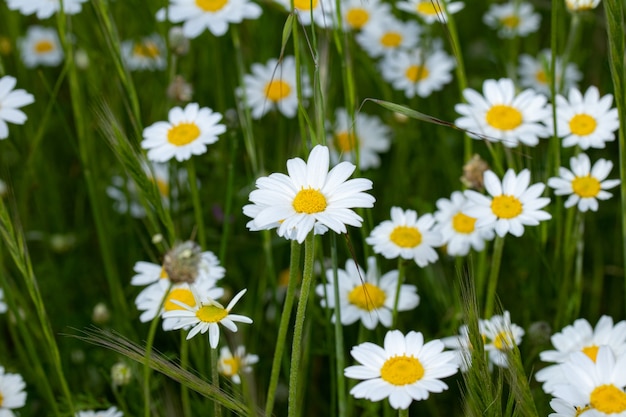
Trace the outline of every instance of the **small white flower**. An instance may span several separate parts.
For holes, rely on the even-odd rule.
[[[498,29],[498,35],[502,38],[506,38],[523,37],[535,32],[539,29],[541,18],[539,14],[534,12],[534,8],[530,3],[513,1],[505,4],[492,4],[483,18],[484,23],[494,29]]]
[[[138,41],[130,40],[123,41],[121,45],[121,51],[122,57],[129,70],[133,71],[138,70],[162,70],[167,66],[166,55],[166,48],[164,40],[157,34],[153,34],[143,38]]]
[[[11,410],[23,407],[25,405],[27,394],[25,390],[26,385],[21,375],[10,373],[5,373],[4,367],[0,366],[0,415],[10,417],[15,416]]]
[[[565,2],[568,10],[576,12],[577,11],[585,11],[595,9],[599,4],[601,0],[566,0]]]
[[[17,81],[14,77],[8,75],[0,78],[0,140],[7,138],[9,133],[7,123],[20,124],[24,124],[27,119],[26,115],[20,108],[34,102],[34,96],[22,89],[14,89]],[[0,195],[4,194],[0,191]]]
[[[80,411],[75,414],[75,417],[123,417],[123,412],[117,409],[117,408],[113,406],[108,409],[104,410],[92,410]]]
[[[415,14],[428,24],[432,24],[436,22],[447,23],[448,15],[454,14],[464,8],[464,2],[455,1],[448,3],[448,1],[444,0],[445,4],[442,6],[442,0],[406,0],[396,3],[397,8],[404,11]]]
[[[308,26],[313,21],[316,26],[324,28],[329,28],[333,26],[335,17],[335,2],[332,0],[293,0],[294,12],[302,25]],[[276,2],[283,6],[288,11],[292,11],[291,0],[276,0]]]
[[[489,362],[499,367],[508,367],[508,351],[519,345],[525,332],[521,327],[515,324],[511,323],[510,314],[507,310],[501,315],[493,315],[490,319],[483,322],[485,342],[484,348],[488,355]]]
[[[412,49],[416,47],[419,41],[421,29],[415,21],[403,22],[392,17],[384,19],[378,19],[374,22],[366,27],[356,35],[356,39],[359,44],[371,58],[377,58],[392,51],[400,49]]]
[[[26,67],[31,68],[35,67],[39,65],[46,66],[58,66],[62,61],[64,56],[58,35],[55,29],[38,26],[29,26],[25,37],[20,39],[18,45],[20,49],[22,59]]]
[[[38,19],[46,19],[58,12],[61,8],[61,0],[7,0],[7,7],[12,10],[17,10],[24,15],[31,15],[35,13]],[[82,9],[82,4],[89,0],[63,0],[63,10],[66,15],[73,15],[79,13]]]
[[[344,30],[360,31],[374,22],[383,19],[392,17],[391,7],[388,3],[384,3],[379,0],[370,0],[366,1],[358,0],[342,0],[341,8]]]
[[[240,373],[249,373],[252,369],[251,365],[258,363],[259,359],[257,355],[246,353],[245,347],[240,345],[235,350],[234,355],[230,352],[229,348],[225,346],[220,349],[220,353],[217,364],[219,373],[231,379],[236,384],[240,384],[241,380]]]
[[[520,77],[520,86],[527,88],[531,88],[536,91],[547,96],[551,95],[551,54],[550,50],[542,50],[536,58],[526,54],[520,55],[519,62],[518,73]],[[555,86],[557,92],[566,92],[576,87],[578,82],[582,79],[582,75],[578,69],[575,63],[569,63],[563,68],[561,58],[557,56],[555,72],[556,77]]]
[[[606,200],[612,197],[612,194],[604,190],[612,188],[620,184],[620,180],[605,180],[609,174],[613,166],[612,162],[604,159],[600,159],[594,163],[592,168],[589,158],[586,154],[582,153],[571,158],[570,163],[571,171],[566,168],[559,167],[559,177],[553,177],[548,180],[548,186],[555,189],[555,195],[569,195],[564,207],[568,208],[577,205],[579,210],[583,212],[589,210],[594,211],[598,211],[598,199],[602,200]]]

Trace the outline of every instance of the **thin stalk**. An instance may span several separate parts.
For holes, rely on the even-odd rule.
[[[346,383],[344,374],[345,362],[344,350],[343,327],[341,321],[341,312],[340,303],[335,302],[335,320],[334,325],[335,345],[336,367],[335,371],[336,383],[337,383],[336,390],[338,398],[338,416],[343,417],[347,415]],[[333,272],[333,286],[334,300],[340,300],[337,252],[337,240],[335,234],[331,234],[331,260]]]
[[[405,408],[407,409],[399,409],[398,413],[398,417],[409,417],[409,408]]]
[[[394,306],[392,312],[392,329],[397,328],[397,321],[398,309],[400,294],[401,287],[404,279],[405,269],[404,265],[404,261],[402,257],[398,257],[398,267],[397,265],[398,272],[398,280],[396,288],[396,292],[394,302]]]
[[[218,365],[218,353],[217,348],[211,348],[211,371],[212,383],[215,388],[216,392],[219,392],[220,386],[219,380]],[[219,402],[215,401],[214,404],[214,417],[222,417],[222,408]]]
[[[313,279],[313,269],[315,246],[315,234],[311,231],[307,236],[305,242],[305,251],[304,258],[303,277],[299,299],[295,319],[289,380],[288,417],[295,417],[298,413],[298,406],[297,402],[298,396],[298,391],[302,345],[305,315],[308,302],[310,289]]]
[[[181,345],[180,350],[180,365],[183,370],[187,370],[189,363],[189,343],[186,339],[185,332],[180,332],[180,341]],[[181,384],[181,400],[183,412],[183,417],[190,417],[192,416],[190,403],[189,390],[188,386],[184,384]]]
[[[193,203],[195,219],[198,233],[198,241],[201,247],[206,249],[206,237],[203,216],[201,204],[197,184],[197,179],[194,160],[190,159],[187,164],[189,183]]]
[[[489,276],[488,285],[485,303],[484,318],[487,319],[492,316],[494,308],[495,298],[502,256],[504,244],[504,237],[496,236],[494,244],[491,269]]]
[[[576,254],[574,280],[574,296],[572,310],[570,317],[579,317],[580,308],[583,295],[583,266],[584,244],[584,214],[578,210],[577,215],[577,228],[576,232],[577,236],[576,243]]]

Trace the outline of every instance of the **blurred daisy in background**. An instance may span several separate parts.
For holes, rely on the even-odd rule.
[[[30,26],[27,30],[25,37],[21,38],[18,43],[22,59],[26,67],[31,68],[39,66],[57,66],[63,61],[64,55],[56,29],[39,26]]]
[[[322,298],[321,303],[322,307],[336,309],[339,303],[342,325],[349,325],[359,321],[368,329],[374,330],[379,322],[387,328],[391,328],[398,287],[400,291],[397,297],[397,311],[408,311],[414,309],[419,303],[419,298],[416,286],[398,283],[399,274],[397,269],[390,271],[380,276],[375,257],[367,257],[367,271],[350,259],[346,261],[345,269],[337,269],[337,273],[339,292],[339,301],[334,298],[334,271],[330,269],[326,270],[326,284],[317,285],[316,292]],[[336,321],[336,314],[332,315],[332,322]]]
[[[566,6],[569,11],[584,11],[591,10],[595,8],[600,4],[600,0],[565,0]]]
[[[416,211],[410,209],[405,211],[398,207],[391,207],[391,220],[384,221],[374,228],[366,239],[367,243],[372,246],[375,253],[381,254],[388,259],[394,259],[400,257],[404,259],[413,259],[419,267],[423,267],[438,260],[438,254],[433,248],[442,244],[442,237],[439,232],[432,230],[436,219],[430,214],[424,214],[419,217]]]
[[[0,416],[4,416],[11,417],[15,415],[12,410],[25,406],[27,394],[25,390],[26,386],[24,380],[20,374],[10,373],[5,372],[4,367],[0,366]]]
[[[121,48],[122,57],[128,69],[132,71],[141,70],[164,70],[167,64],[166,57],[167,56],[165,43],[162,37],[156,33],[142,38],[138,41],[130,40],[122,41]]]
[[[383,78],[392,85],[395,90],[404,91],[406,98],[411,98],[417,95],[421,97],[428,97],[435,91],[441,90],[445,84],[451,83],[452,77],[451,72],[456,65],[455,60],[439,47],[435,47],[431,52],[420,48],[409,50],[398,50],[385,55],[379,66]]]
[[[452,350],[455,355],[455,360],[461,371],[466,372],[471,365],[471,356],[472,352],[468,325],[462,325],[459,329],[459,335],[444,337],[441,340],[445,347]],[[485,339],[484,320],[479,319],[478,326],[479,333],[483,340]]]
[[[123,417],[123,412],[119,410],[113,406],[108,409],[104,410],[92,410],[80,411],[75,414],[75,417]]]
[[[398,9],[404,11],[414,14],[421,18],[426,24],[432,24],[436,22],[445,23],[447,22],[447,16],[458,12],[464,7],[464,3],[456,1],[450,2],[446,0],[407,0],[395,3]]]
[[[387,152],[391,144],[391,129],[383,123],[377,116],[369,115],[359,112],[355,113],[353,122],[345,108],[340,108],[335,111],[335,121],[327,140],[330,150],[331,162],[348,161],[356,164],[358,155],[358,163],[361,170],[379,167],[381,163],[379,153]]]
[[[16,77],[8,76],[0,77],[0,140],[8,138],[9,132],[7,122],[20,125],[25,123],[27,116],[20,108],[34,102],[34,96],[22,89],[14,89],[17,82]],[[0,192],[0,195],[4,194]]]
[[[316,26],[324,28],[329,28],[333,26],[334,22],[335,4],[333,0],[294,0],[293,5],[295,14],[297,15],[299,21],[302,25],[309,26],[313,21]],[[276,2],[284,7],[289,13],[292,9],[291,0],[276,0]]]
[[[229,24],[234,23],[239,23],[246,19],[256,19],[262,14],[262,10],[260,6],[248,0],[170,0],[167,12],[165,8],[159,10],[156,16],[157,20],[163,21],[167,18],[171,23],[183,23],[182,29],[184,35],[188,38],[196,38],[207,29],[215,36],[222,36],[227,32]]]
[[[489,9],[483,17],[484,23],[493,29],[498,30],[498,35],[502,38],[524,37],[537,31],[540,27],[541,17],[537,12],[536,14],[533,7],[530,3],[524,2],[512,2],[501,4],[491,4]]]
[[[617,108],[612,108],[613,97],[610,93],[601,97],[597,87],[591,85],[583,95],[577,88],[570,89],[567,98],[561,95],[556,96],[556,109],[557,135],[564,138],[562,142],[563,147],[579,146],[583,150],[590,148],[604,148],[606,142],[615,141],[615,132],[619,127],[619,120]],[[552,117],[546,119],[550,132],[553,126]]]
[[[552,117],[551,109],[547,105],[547,97],[528,89],[517,94],[513,80],[506,78],[497,80],[486,80],[483,84],[483,95],[470,88],[464,90],[463,95],[467,102],[455,105],[455,110],[462,116],[454,122],[458,127],[467,130],[468,135],[477,139],[484,139],[494,142],[499,142],[508,147],[516,147],[521,143],[532,147],[539,143],[539,138],[547,137],[550,132],[543,123]]]
[[[206,152],[208,145],[217,142],[218,136],[226,131],[225,125],[219,123],[222,119],[222,115],[206,107],[200,108],[198,103],[188,103],[185,108],[175,107],[168,112],[168,121],[157,122],[143,129],[143,139],[141,147],[148,150],[148,159],[157,162],[165,162],[175,157],[179,162],[190,159],[192,155],[200,155]]]
[[[542,221],[551,219],[551,215],[540,209],[549,204],[550,199],[546,197],[541,197],[545,187],[543,183],[530,184],[530,171],[526,168],[516,175],[513,169],[508,169],[501,182],[493,171],[489,170],[484,173],[484,183],[486,191],[491,196],[486,196],[473,190],[465,190],[465,195],[471,203],[465,208],[464,213],[477,219],[474,227],[493,227],[498,236],[503,237],[508,233],[518,237],[523,235],[525,226],[536,226]]]
[[[559,167],[559,177],[553,177],[548,180],[548,186],[555,189],[555,195],[570,195],[565,204],[566,208],[572,207],[576,205],[581,212],[589,210],[594,211],[598,211],[598,199],[603,200],[607,200],[613,195],[605,190],[615,187],[620,184],[620,179],[609,180],[605,180],[609,174],[613,166],[612,162],[608,160],[602,159],[597,160],[592,167],[589,157],[585,153],[581,153],[576,156],[570,158],[570,163],[571,171],[566,168]]]
[[[6,0],[7,6],[10,10],[17,10],[24,15],[29,15],[36,14],[38,19],[45,19],[50,17],[61,9],[61,0]],[[73,15],[79,13],[82,9],[82,3],[88,2],[88,0],[63,0],[63,10],[66,15]]]
[[[241,379],[240,375],[243,373],[248,373],[252,371],[251,365],[258,363],[259,359],[257,355],[246,353],[246,350],[244,346],[240,345],[235,349],[233,354],[227,346],[221,347],[217,365],[219,373],[232,380],[236,384],[241,384]]]
[[[276,59],[271,59],[265,64],[254,63],[251,68],[252,73],[244,75],[243,80],[244,84],[243,89],[238,89],[238,94],[241,98],[245,94],[246,103],[251,109],[251,114],[254,119],[259,119],[272,110],[277,110],[288,118],[293,118],[296,114],[298,107],[296,60],[293,56],[286,56],[280,62]],[[309,78],[305,71],[301,71],[302,98],[309,98],[312,94]]]
[[[358,0],[342,0],[341,9],[344,30],[358,31],[362,30],[376,21],[392,17],[391,11],[391,7],[388,3],[384,3],[379,0],[370,0],[366,1]]]
[[[504,368],[508,367],[508,353],[522,342],[522,338],[525,333],[521,327],[511,322],[509,311],[504,311],[502,315],[494,315],[488,320],[483,321],[484,337],[484,348],[487,353],[490,364]]]
[[[391,18],[379,19],[373,22],[356,35],[356,39],[358,43],[366,52],[372,58],[377,58],[395,50],[404,49],[412,49],[417,46],[421,32],[420,26],[415,21],[404,22],[392,17]]]
[[[519,60],[518,74],[520,78],[519,82],[522,87],[531,88],[536,91],[547,96],[551,96],[551,54],[550,50],[542,50],[536,58],[526,54],[520,55]],[[582,79],[582,75],[578,69],[575,63],[568,63],[564,70],[561,59],[557,57],[555,70],[556,78],[555,85],[557,93],[562,92],[568,92],[572,87],[577,87],[577,83]]]
[[[351,355],[360,364],[347,367],[344,372],[346,377],[363,381],[354,386],[349,392],[357,399],[363,398],[375,402],[388,398],[391,406],[395,409],[407,409],[414,400],[418,401],[427,399],[431,393],[439,393],[449,388],[441,379],[457,373],[458,367],[455,361],[455,355],[451,352],[444,352],[444,344],[439,340],[432,340],[426,343],[421,332],[410,331],[406,336],[397,330],[391,330],[386,333],[384,340],[384,348],[369,342],[363,343],[352,348]]]

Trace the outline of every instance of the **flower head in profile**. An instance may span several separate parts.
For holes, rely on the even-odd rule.
[[[34,96],[22,89],[14,89],[17,82],[16,78],[7,75],[0,78],[0,140],[7,138],[9,133],[7,123],[20,124],[24,124],[27,119],[26,115],[20,108],[34,102]]]
[[[339,301],[334,298],[334,272],[331,268],[326,271],[326,277],[327,283],[318,285],[315,292],[322,297],[322,307],[335,308],[339,305],[341,314],[341,324],[349,325],[360,320],[367,329],[374,329],[379,323],[388,328],[392,326],[392,312],[396,306],[396,298],[398,302],[396,311],[408,311],[413,309],[420,303],[415,285],[401,284],[399,295],[396,297],[398,286],[398,270],[389,271],[380,277],[378,270],[375,257],[369,257],[367,271],[365,271],[350,258],[346,263],[345,269],[338,269],[337,273],[339,292]],[[336,315],[333,315],[332,320],[336,321]]]
[[[119,410],[114,406],[113,406],[108,409],[104,410],[90,410],[80,411],[75,414],[75,417],[123,417],[123,412]]]
[[[139,40],[127,40],[122,42],[121,47],[121,51],[122,57],[128,69],[132,71],[141,70],[162,70],[167,66],[166,55],[166,47],[163,38],[157,34],[144,37]]]
[[[4,367],[0,366],[0,416],[14,417],[12,410],[23,407],[25,405],[27,394],[25,390],[26,385],[21,375],[12,373],[6,373]]]
[[[520,78],[519,82],[522,87],[531,88],[536,91],[547,96],[551,96],[551,80],[552,76],[551,59],[551,50],[542,50],[536,58],[527,54],[520,55],[519,60],[518,74]],[[564,68],[560,57],[556,57],[555,80],[556,92],[567,92],[572,88],[577,86],[577,83],[582,79],[582,75],[578,69],[575,63],[569,62]]]
[[[365,2],[361,0],[344,0],[341,5],[341,10],[344,30],[358,31],[362,30],[376,21],[391,17],[391,9],[390,5],[379,0],[372,0]]]
[[[546,185],[539,183],[530,185],[530,171],[526,168],[516,175],[513,169],[508,169],[501,182],[493,171],[486,171],[484,175],[484,185],[490,196],[486,196],[473,190],[466,190],[465,195],[471,203],[464,212],[468,215],[477,219],[475,227],[494,227],[497,236],[503,237],[508,233],[518,237],[523,235],[525,226],[536,226],[541,221],[550,219],[552,215],[540,209],[549,204],[550,199],[546,197],[540,197]]]
[[[254,213],[253,226],[256,230],[278,228],[278,234],[283,237],[295,233],[298,242],[302,243],[311,230],[319,223],[338,233],[347,233],[346,225],[360,227],[363,219],[351,209],[356,208],[372,208],[375,201],[374,197],[364,192],[372,188],[372,182],[367,179],[359,178],[347,180],[357,167],[348,162],[342,162],[329,170],[329,150],[326,146],[317,145],[312,149],[307,162],[299,158],[294,158],[287,161],[288,174],[274,173],[267,177],[261,177],[256,182],[257,189],[251,192],[249,198],[252,204],[260,206],[260,210],[250,209],[249,205],[244,208],[244,213]]]
[[[388,17],[383,19],[378,19],[366,27],[356,35],[356,39],[359,44],[371,58],[377,58],[393,51],[405,49],[412,49],[416,47],[419,41],[419,36],[422,31],[419,25],[413,21],[404,22],[392,17]]]
[[[205,30],[209,30],[214,36],[222,36],[227,32],[229,24],[242,22],[245,19],[256,19],[262,14],[262,10],[260,6],[248,0],[170,0],[168,10],[160,9],[157,13],[157,20],[164,21],[166,17],[173,23],[183,23],[182,29],[184,35],[188,38],[196,38]]]
[[[219,373],[231,379],[236,384],[241,384],[241,379],[240,375],[243,373],[249,373],[252,369],[251,365],[255,364],[259,361],[259,357],[256,355],[247,353],[244,346],[240,345],[235,350],[233,355],[228,347],[225,346],[221,348],[217,364]]]
[[[53,67],[57,66],[62,62],[64,55],[56,29],[34,25],[29,27],[24,38],[20,39],[18,44],[21,52],[21,56],[25,66],[29,68],[33,68],[39,66],[48,66]]]
[[[414,400],[418,401],[427,399],[431,393],[444,392],[448,387],[441,379],[455,374],[458,370],[458,366],[455,362],[454,352],[444,352],[444,344],[439,340],[433,340],[425,343],[421,332],[410,331],[406,336],[397,330],[391,330],[386,333],[384,340],[384,348],[369,342],[363,343],[352,348],[351,355],[360,365],[349,366],[344,370],[345,377],[363,380],[351,389],[350,393],[356,398],[362,398],[372,401],[380,401],[388,397],[391,407],[398,409],[407,409]]]
[[[606,200],[612,197],[612,194],[605,190],[615,187],[620,184],[620,179],[606,180],[613,166],[612,162],[604,159],[600,159],[592,166],[589,158],[585,153],[580,153],[570,159],[570,164],[571,170],[561,167],[559,169],[559,177],[553,177],[548,180],[548,186],[555,189],[555,195],[570,195],[565,204],[566,208],[572,207],[576,205],[581,212],[589,210],[594,211],[598,211],[598,200]]]
[[[586,11],[594,9],[600,4],[600,0],[565,0],[565,3],[568,10],[574,12],[582,11]]]
[[[179,162],[190,159],[192,155],[200,155],[206,152],[208,145],[217,142],[218,136],[226,131],[225,125],[219,123],[222,119],[222,115],[206,107],[201,108],[197,103],[190,103],[185,108],[175,107],[170,110],[168,116],[168,121],[157,122],[145,128],[143,132],[144,139],[141,143],[141,147],[148,150],[148,159],[157,162],[165,162],[175,157]]]
[[[547,104],[547,98],[528,88],[517,95],[513,80],[506,78],[498,80],[486,80],[483,85],[483,95],[472,89],[468,88],[463,91],[463,95],[467,102],[455,105],[455,110],[462,116],[454,122],[459,128],[466,129],[471,137],[478,139],[484,139],[494,142],[499,142],[508,147],[516,147],[520,143],[531,146],[539,144],[539,138],[548,136],[549,132],[543,123],[551,117],[551,111]]]
[[[61,8],[61,0],[7,0],[7,7],[11,10],[17,10],[24,15],[29,15],[36,14],[37,19],[46,19],[58,12]],[[63,0],[63,10],[66,15],[73,15],[79,13],[82,9],[82,4],[89,0]]]
[[[448,2],[448,0],[406,0],[396,3],[397,9],[417,15],[420,18],[427,24],[432,24],[437,22],[446,23],[448,18],[447,16],[458,12],[464,7],[464,3],[459,1]]]
[[[512,2],[501,4],[492,4],[483,18],[484,23],[490,27],[498,30],[498,35],[502,38],[506,38],[523,37],[535,32],[539,29],[541,18],[539,14],[534,12],[534,8],[530,3],[511,1]]]

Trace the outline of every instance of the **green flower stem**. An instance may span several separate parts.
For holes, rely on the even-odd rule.
[[[496,236],[494,244],[491,269],[489,276],[487,292],[485,302],[484,318],[487,319],[492,316],[494,308],[495,299],[498,280],[501,262],[504,244],[504,237]]]
[[[393,329],[397,328],[397,323],[398,309],[400,294],[401,287],[403,282],[405,273],[404,260],[402,257],[398,257],[398,263],[397,267],[398,271],[398,280],[397,284],[393,310],[392,311],[392,324],[391,328]]]
[[[572,309],[570,317],[579,317],[580,307],[582,302],[583,292],[583,266],[584,244],[584,213],[577,211],[576,246],[576,254],[574,280],[574,295]]]
[[[201,247],[206,250],[206,237],[202,209],[197,184],[197,179],[194,160],[192,159],[187,161],[187,166],[190,190],[193,203],[195,219],[198,233],[198,241]]]
[[[288,417],[296,417],[299,411],[297,402],[298,398],[298,387],[302,346],[305,314],[308,301],[310,288],[313,280],[313,272],[315,235],[312,230],[307,236],[305,242],[305,251],[304,258],[303,277],[299,299],[296,314],[292,347],[291,362],[289,380]]]
[[[285,346],[285,342],[290,320],[294,299],[295,291],[300,273],[299,267],[301,251],[301,246],[294,239],[291,243],[290,268],[288,285],[280,321],[279,328],[272,366],[271,373],[266,402],[265,415],[270,416],[272,415],[281,362]]]
[[[347,416],[346,383],[344,374],[345,362],[344,350],[343,327],[341,321],[341,312],[340,303],[335,301],[335,313],[334,331],[335,337],[336,375],[336,390],[338,398],[338,416],[343,417]],[[337,241],[335,233],[331,234],[331,260],[333,272],[333,286],[334,300],[340,300],[338,270],[337,247]]]
[[[219,392],[220,386],[219,380],[218,365],[218,353],[217,348],[211,348],[211,369],[212,383],[215,388],[216,392]],[[222,417],[222,408],[219,402],[215,401],[214,404],[214,417]]]
[[[186,333],[181,331],[180,334],[180,365],[183,370],[187,370],[189,363],[189,343],[186,339]],[[189,390],[188,386],[184,384],[181,384],[181,400],[183,412],[183,417],[190,417],[192,416],[190,403]]]
[[[405,409],[399,409],[398,412],[398,417],[409,417],[409,408]]]

